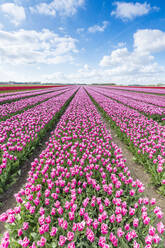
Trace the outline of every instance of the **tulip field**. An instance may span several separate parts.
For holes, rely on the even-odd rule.
[[[152,179],[152,183],[165,199],[165,97],[160,89],[157,95],[152,88],[145,93],[145,89],[133,91],[121,87],[87,86],[76,86],[76,85],[48,89],[13,93],[4,93],[0,97],[0,196],[5,194],[9,188],[13,186],[20,174],[21,166],[24,160],[28,159],[42,140],[47,130],[51,131],[43,150],[33,161],[24,185],[21,185],[19,192],[15,193],[16,205],[0,213],[0,223],[6,226],[0,237],[0,248],[19,248],[23,247],[32,248],[57,248],[61,247],[68,248],[130,248],[165,248],[165,223],[163,223],[163,212],[153,197],[148,198],[145,194],[145,185],[137,178],[133,178],[130,170],[127,166],[121,147],[117,146],[111,135],[112,128],[135,157],[137,162],[148,171]]]
[[[127,105],[123,104],[123,96],[115,95],[116,97],[111,96],[111,91],[109,94],[109,90],[106,94],[111,98],[105,96],[105,95],[99,93],[94,90],[90,88],[88,91],[97,103],[105,112],[109,118],[109,120],[116,129],[118,133],[129,146],[135,155],[138,161],[144,165],[151,174],[153,179],[153,183],[157,186],[160,186],[160,190],[165,194],[165,171],[164,167],[165,163],[165,126],[156,121],[152,119],[152,115],[150,115],[150,119],[137,110],[142,102],[136,102],[136,108],[131,104],[131,100],[128,99]],[[120,102],[113,99],[120,99]],[[127,106],[130,104],[131,108]]]

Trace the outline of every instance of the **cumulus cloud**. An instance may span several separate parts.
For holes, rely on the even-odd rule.
[[[128,84],[136,83],[141,84],[146,83],[144,84],[159,83],[165,83],[165,71],[163,72],[157,71],[155,67],[154,72],[155,73],[151,73],[151,68],[153,71],[153,66],[150,68],[149,66],[144,68],[146,69],[140,73],[139,72],[129,73],[119,72],[119,68],[115,70],[98,68],[88,68],[84,65],[82,68],[72,73],[67,74],[62,72],[56,72],[52,74],[43,75],[42,80],[42,81],[47,82],[62,83],[66,84],[70,83],[74,83],[91,84],[96,83],[100,84],[107,83]],[[154,66],[157,67],[157,65]]]
[[[165,77],[165,67],[160,65],[155,61],[155,57],[153,55],[154,52],[165,50],[165,32],[158,30],[138,30],[134,35],[134,51],[128,51],[127,47],[119,48],[112,51],[111,54],[103,56],[100,62],[100,66],[104,68],[105,75],[109,75],[111,77],[116,78],[123,77],[122,81],[126,80],[127,83],[132,77],[132,82],[140,82],[140,78],[142,83],[145,81],[149,80],[150,82],[157,77],[155,84],[158,81],[165,82],[164,75]]]
[[[112,17],[113,15],[117,18],[119,18],[123,20],[131,20],[139,16],[142,16],[147,14],[153,9],[159,9],[155,7],[152,8],[149,3],[144,2],[146,3],[142,3],[136,2],[137,3],[129,2],[120,2],[116,1],[118,2],[114,2],[115,7],[116,5],[116,10],[112,11],[111,13]]]
[[[117,45],[117,47],[123,47],[127,44],[124,42],[119,42]]]
[[[43,75],[43,81],[48,82],[57,82],[66,84],[71,83],[85,83],[83,84],[90,83],[98,82],[102,83],[105,79],[105,75],[103,78],[103,72],[100,70],[90,68],[90,69],[88,68],[84,65],[83,67],[74,72],[66,74],[67,73],[60,72],[56,72],[52,74]]]
[[[165,51],[165,32],[158,30],[139,30],[133,35],[134,41],[133,45],[134,49],[130,52],[126,46],[122,47],[118,46],[118,48],[113,50],[109,55],[104,55],[100,61],[100,68],[94,69],[85,66],[76,73],[74,75],[77,75],[77,81],[80,80],[80,82],[85,83],[114,83],[133,84],[131,83],[143,84],[143,83],[147,84],[155,83],[153,84],[161,83],[165,83],[165,67],[157,63],[153,53],[161,51]],[[73,79],[73,75],[69,75],[70,79]]]
[[[35,64],[39,63],[50,64],[56,64],[68,62],[73,60],[73,53],[77,53],[76,44],[77,40],[73,39],[72,37],[66,36],[60,36],[51,31],[45,29],[39,32],[33,30],[29,30],[20,29],[20,30],[11,32],[0,30],[0,64],[6,63],[23,64]]]
[[[18,25],[23,22],[26,18],[26,16],[25,11],[23,7],[15,4],[13,3],[5,3],[1,5],[0,6],[1,13],[2,11],[10,20],[10,22],[17,26]]]
[[[104,31],[107,27],[109,23],[108,21],[103,21],[102,25],[101,26],[97,25],[92,26],[88,28],[88,32],[92,33],[99,32],[104,32]]]
[[[69,36],[61,36],[49,30],[43,30],[39,32],[32,30],[25,30],[21,29],[21,30],[11,32],[0,30],[0,70],[1,80],[32,81],[39,81],[69,84],[68,83],[115,83],[130,84],[135,83],[139,84],[148,83],[148,84],[165,83],[165,67],[157,63],[154,53],[165,50],[165,33],[160,30],[138,30],[134,35],[133,50],[129,50],[124,43],[118,45],[111,53],[104,56],[100,59],[100,63],[94,69],[90,64],[85,64],[76,70],[75,65],[71,72],[65,73],[63,67],[61,71],[57,71],[53,73],[44,72],[42,69],[46,64],[55,64],[72,62],[74,58],[74,54],[78,52],[76,48],[77,39],[76,40]],[[35,64],[37,73],[25,75],[20,69],[20,65],[25,65],[26,68],[30,68],[29,64]],[[39,71],[39,66],[42,70]]]
[[[136,70],[141,68],[141,66],[144,66],[150,64],[154,59],[154,57],[148,53],[144,52],[145,53],[141,52],[141,53],[136,51],[130,52],[128,50],[125,46],[124,48],[120,48],[112,51],[110,55],[108,56],[104,56],[100,62],[100,65],[103,67],[114,67],[115,69],[118,67],[122,68],[122,72],[125,68],[126,72],[132,71],[133,72]]]
[[[141,51],[147,51],[152,53],[155,52],[159,52],[165,50],[165,32],[164,32],[160,30],[155,30],[146,29],[142,30],[138,30],[134,35],[134,46],[136,50],[140,52]]]
[[[62,16],[70,16],[74,15],[77,11],[78,8],[83,6],[85,1],[85,0],[54,0],[49,3],[44,2],[37,5],[33,7],[30,7],[31,12],[33,13],[37,13],[41,14],[46,15],[56,16],[57,13]]]

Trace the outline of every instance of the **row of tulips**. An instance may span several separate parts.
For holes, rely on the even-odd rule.
[[[92,97],[101,108],[110,122],[113,127],[116,128],[119,137],[120,137],[127,143],[134,154],[138,162],[142,163],[148,170],[151,174],[153,178],[153,183],[158,186],[161,186],[160,189],[165,195],[165,132],[165,126],[160,126],[157,122],[150,119],[141,114],[137,111],[128,107],[99,93],[95,92],[88,86],[87,90]]]
[[[133,91],[140,92],[155,94],[160,94],[165,95],[165,87],[121,87],[119,86],[115,87],[113,86],[108,88],[117,89],[117,90],[119,89],[121,90],[135,92]]]
[[[59,92],[59,90],[48,93],[43,94],[28,98],[21,99],[15,102],[7,103],[0,105],[0,119],[9,115],[25,109],[30,107],[30,106],[38,104],[46,100],[62,93],[66,90],[65,89],[64,86]],[[66,89],[67,91],[67,88]]]
[[[0,93],[0,97],[3,97],[15,95],[26,94],[32,92],[30,93],[37,92],[38,94],[38,91],[44,92],[46,90],[50,90],[51,92],[51,89],[47,89],[41,90],[43,89],[38,89],[36,90],[31,90],[17,91],[6,92],[4,93]],[[1,92],[1,87],[0,90]]]
[[[145,102],[145,96],[143,97],[144,101],[138,100],[142,98],[140,97],[135,97],[138,99],[133,99],[133,97],[129,97],[129,93],[130,94],[129,92],[127,97],[127,93],[123,92],[123,95],[119,90],[119,93],[116,89],[115,93],[113,90],[106,91],[108,90],[104,88],[96,88],[96,89],[92,87],[93,90],[97,92],[109,97],[121,103],[139,111],[140,112],[147,115],[147,116],[160,121],[165,118],[165,109],[164,107],[160,107],[149,103]],[[152,102],[152,95],[148,96],[147,94],[147,97],[148,99],[149,97]],[[137,93],[135,94],[141,95],[141,93]],[[161,102],[161,100],[158,101]],[[164,103],[165,106],[165,101]],[[165,98],[163,99],[165,100]]]
[[[104,248],[121,247],[145,248],[164,247],[164,237],[165,227],[161,220],[163,214],[160,208],[155,205],[155,199],[149,199],[141,196],[144,189],[143,184],[138,180],[133,180],[127,167],[121,151],[116,144],[113,143],[111,136],[96,109],[84,90],[80,89],[74,98],[49,139],[46,149],[32,162],[26,184],[16,195],[17,206],[0,215],[0,222],[6,222],[7,231],[4,234],[2,239],[0,248],[19,248],[23,247],[34,248],[42,247],[49,248],[63,247],[72,248],[93,248],[100,247]]]
[[[42,89],[35,91],[21,92],[19,95],[18,93],[13,95],[12,93],[12,95],[8,95],[4,97],[2,95],[0,98],[0,104],[4,104],[4,103],[17,101],[17,99],[25,98],[34,96],[38,95],[43,94],[54,91],[54,89],[52,89],[40,90]],[[57,90],[59,90],[58,88]]]
[[[61,85],[63,86],[57,85],[41,85],[43,84],[37,85],[18,85],[20,86],[12,85],[13,86],[9,85],[7,86],[0,84],[0,92],[9,91],[7,92],[12,91],[18,91],[31,90],[44,89],[48,89],[60,87],[66,86],[68,85]]]
[[[99,87],[99,89],[103,88],[105,89],[109,89],[109,91],[113,92],[115,94],[127,97],[128,98],[129,98],[140,101],[161,107],[165,107],[165,96],[151,94],[147,94],[143,93],[133,92],[118,90],[112,89],[105,87]]]
[[[59,114],[60,110],[67,101],[73,95],[77,88],[78,87],[73,87],[72,90],[66,92],[61,95],[52,98],[32,108],[25,111],[20,114],[15,115],[8,119],[0,122],[0,194],[6,189],[6,183],[10,184],[10,176],[11,174],[12,184],[15,177],[20,167],[21,161],[26,158],[29,153],[31,153],[34,148],[39,142],[42,136],[44,136],[47,130],[52,126]]]

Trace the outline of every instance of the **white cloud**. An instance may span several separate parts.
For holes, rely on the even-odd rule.
[[[125,81],[129,83],[132,79],[132,83],[139,82],[144,82],[156,80],[155,83],[160,82],[165,82],[165,67],[158,64],[155,60],[155,58],[152,53],[161,50],[165,50],[165,32],[158,30],[160,32],[155,32],[155,30],[140,30],[134,34],[134,50],[130,51],[125,47],[116,49],[112,51],[110,55],[103,56],[100,62],[100,66],[107,69],[104,69],[105,75],[109,75],[109,77],[117,78],[121,77],[121,81],[127,80]]]
[[[104,31],[107,27],[109,23],[108,21],[104,21],[103,20],[102,25],[98,26],[100,25],[95,25],[88,28],[87,31],[91,33],[101,32],[105,32]],[[86,28],[78,28],[77,30],[77,34],[78,32],[79,34],[87,30],[84,29]]]
[[[77,52],[76,45],[77,41],[71,37],[67,36],[60,36],[48,30],[43,30],[40,32],[32,31],[26,31],[22,29],[14,32],[9,32],[2,30],[0,32],[0,80],[9,81],[7,80],[24,81],[39,81],[69,84],[68,83],[110,83],[131,84],[135,83],[140,84],[148,84],[165,83],[165,68],[157,63],[156,59],[153,55],[154,52],[165,50],[164,42],[163,42],[165,32],[152,30],[138,30],[134,35],[134,41],[133,45],[134,49],[131,51],[122,43],[109,54],[102,57],[99,65],[94,68],[90,65],[86,64],[79,66],[77,70],[75,64],[70,66],[68,71],[68,64],[64,65],[60,71],[50,64],[67,63],[73,61],[73,54]],[[24,71],[19,69],[25,67]],[[29,68],[33,71],[29,73]],[[57,71],[52,73],[52,69]],[[45,64],[49,64],[48,68]],[[34,66],[37,70],[33,70]],[[81,61],[77,61],[78,64]]]
[[[36,71],[35,69],[35,74],[29,73],[22,73],[19,68],[17,72],[15,67],[10,69],[10,71],[8,67],[0,68],[0,79],[4,81],[14,80],[17,81],[38,81],[47,82],[62,83],[66,84],[71,83],[100,83],[98,84],[107,83],[130,84],[136,83],[139,84],[147,83],[150,84],[165,83],[165,71],[156,70],[157,66],[156,64],[154,70],[153,65],[150,67],[145,66],[144,71],[131,73],[127,72],[120,71],[120,67],[116,70],[111,70],[111,68],[93,68],[87,65],[83,65],[80,69],[66,73],[62,70],[63,71],[57,71],[53,73],[45,73],[41,67],[40,71],[38,66]]]
[[[137,3],[129,2],[120,2],[116,1],[118,2],[114,2],[114,5],[116,5],[116,10],[111,12],[111,15],[115,15],[114,16],[123,20],[131,20],[139,16],[142,16],[149,13],[151,10],[152,9],[156,9],[156,7],[151,8],[150,4],[146,3],[146,2],[142,4],[143,3],[135,2]]]
[[[117,45],[117,47],[123,47],[127,44],[124,42],[119,42]]]
[[[70,16],[74,15],[77,11],[78,8],[83,6],[85,1],[86,0],[53,0],[52,2],[48,3],[41,3],[39,4],[34,7],[30,7],[31,12],[33,13],[37,13],[47,15],[56,16],[56,12],[57,13],[62,16]]]
[[[163,32],[160,30],[155,30],[145,29],[143,30],[138,30],[134,35],[134,46],[137,51],[142,51],[155,52],[159,52],[165,50],[165,32]]]
[[[84,65],[84,69],[89,70],[89,66],[90,65],[86,64]]]
[[[139,84],[144,84],[142,83],[148,84],[155,83],[153,84],[160,83],[165,83],[165,70],[163,71],[157,71],[158,67],[153,65],[150,67],[145,67],[145,71],[131,73],[122,71],[120,73],[120,68],[112,70],[110,68],[106,69],[98,68],[92,68],[88,66],[84,65],[82,68],[74,72],[68,74],[61,72],[56,72],[52,74],[43,75],[42,80],[42,81],[47,82],[62,83],[66,84],[71,83],[81,83],[88,84],[96,83],[100,84],[107,83],[128,84],[136,83]]]
[[[85,29],[83,28],[79,28],[77,29],[77,33],[81,34],[80,33],[84,32]]]
[[[45,3],[40,3],[42,4],[37,5],[34,7],[30,7],[31,12],[33,13],[37,13],[46,15],[50,15],[55,16],[56,14],[56,9],[51,6],[53,5]]]
[[[57,29],[61,32],[65,32],[65,28],[64,27],[60,27]]]
[[[113,51],[112,52],[109,56],[104,56],[100,62],[100,66],[103,67],[107,67],[110,74],[113,75],[117,74],[128,75],[133,75],[137,74],[142,75],[140,74],[151,73],[149,74],[160,72],[164,70],[164,68],[160,66],[154,61],[154,57],[149,53],[145,52],[141,52],[137,51],[129,52],[127,48],[125,46],[124,48],[120,48]]]
[[[108,25],[110,23],[107,21],[103,21],[102,26],[96,25],[92,26],[88,28],[88,32],[92,33],[99,32],[104,32],[104,31]]]
[[[39,32],[32,30],[25,30],[21,29],[21,30],[10,32],[4,31],[0,31],[0,64],[6,63],[19,64],[34,64],[40,63],[49,64],[56,64],[68,62],[73,60],[73,53],[77,53],[76,44],[76,40],[71,37],[67,36],[62,37],[49,30],[45,29]]]
[[[13,3],[5,3],[1,5],[0,6],[0,10],[11,20],[9,21],[15,25],[18,25],[27,18],[26,17],[26,16],[24,8],[21,6],[19,6]]]
[[[68,84],[68,82],[71,83],[88,83],[99,82],[97,81],[103,82],[104,79],[102,71],[99,71],[95,69],[90,68],[90,69],[85,66],[82,66],[84,67],[80,69],[75,72],[72,72],[68,74],[66,74],[62,72],[57,72],[52,74],[44,75],[43,77],[43,81],[48,82],[56,82]]]

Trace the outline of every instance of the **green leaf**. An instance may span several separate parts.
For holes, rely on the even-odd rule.
[[[58,245],[54,242],[50,244],[52,245],[51,246],[52,248],[56,248],[57,246]]]
[[[31,232],[31,236],[32,236],[34,240],[36,239],[37,235],[34,231],[32,234]]]

